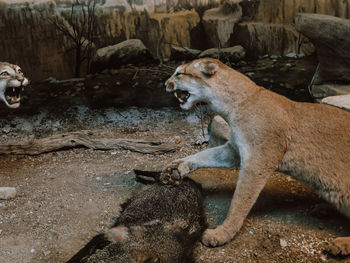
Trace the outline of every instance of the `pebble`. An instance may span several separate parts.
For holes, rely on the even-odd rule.
[[[4,200],[15,198],[17,194],[16,188],[12,187],[0,187],[0,199],[6,199]]]
[[[283,239],[280,239],[280,244],[282,248],[285,248],[287,245],[287,241]]]
[[[11,127],[8,125],[6,125],[2,130],[4,131],[2,132],[9,133],[11,131]]]

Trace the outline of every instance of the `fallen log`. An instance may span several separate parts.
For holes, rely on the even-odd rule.
[[[93,137],[94,133],[91,131],[80,131],[78,132],[73,132],[56,135],[41,139],[33,140],[26,142],[15,142],[0,144],[0,154],[12,154],[35,155],[69,148],[82,147],[97,150],[110,150],[114,149],[123,150],[128,150],[141,153],[150,154],[160,154],[175,151],[175,146],[165,143],[154,141],[144,141],[129,139],[98,138]]]

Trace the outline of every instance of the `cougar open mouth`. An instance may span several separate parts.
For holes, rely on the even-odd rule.
[[[20,86],[18,87],[8,87],[5,91],[5,98],[9,105],[14,107],[19,106],[21,98],[20,93],[24,90],[24,86]]]
[[[174,92],[174,96],[178,99],[181,104],[182,104],[186,103],[189,97],[190,97],[190,93],[184,90],[182,90],[176,89]]]

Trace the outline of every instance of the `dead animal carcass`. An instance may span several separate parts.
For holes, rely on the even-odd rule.
[[[192,252],[195,242],[199,240],[206,226],[206,222],[204,214],[202,194],[200,186],[191,180],[185,180],[182,184],[175,186],[162,185],[157,183],[149,186],[145,186],[144,189],[138,192],[122,206],[122,212],[115,225],[104,234],[97,235],[67,263],[95,263],[100,262],[109,263],[116,262],[120,263],[133,262],[162,262],[166,263],[185,262],[193,262]]]

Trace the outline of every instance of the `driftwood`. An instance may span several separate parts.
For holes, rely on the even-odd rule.
[[[14,154],[37,155],[58,150],[77,147],[84,147],[96,150],[104,150],[121,149],[148,154],[160,154],[174,151],[176,149],[173,145],[160,142],[150,141],[144,141],[129,139],[96,138],[93,138],[94,133],[90,131],[81,131],[75,132],[65,133],[27,142],[10,143],[0,144],[0,154]]]

